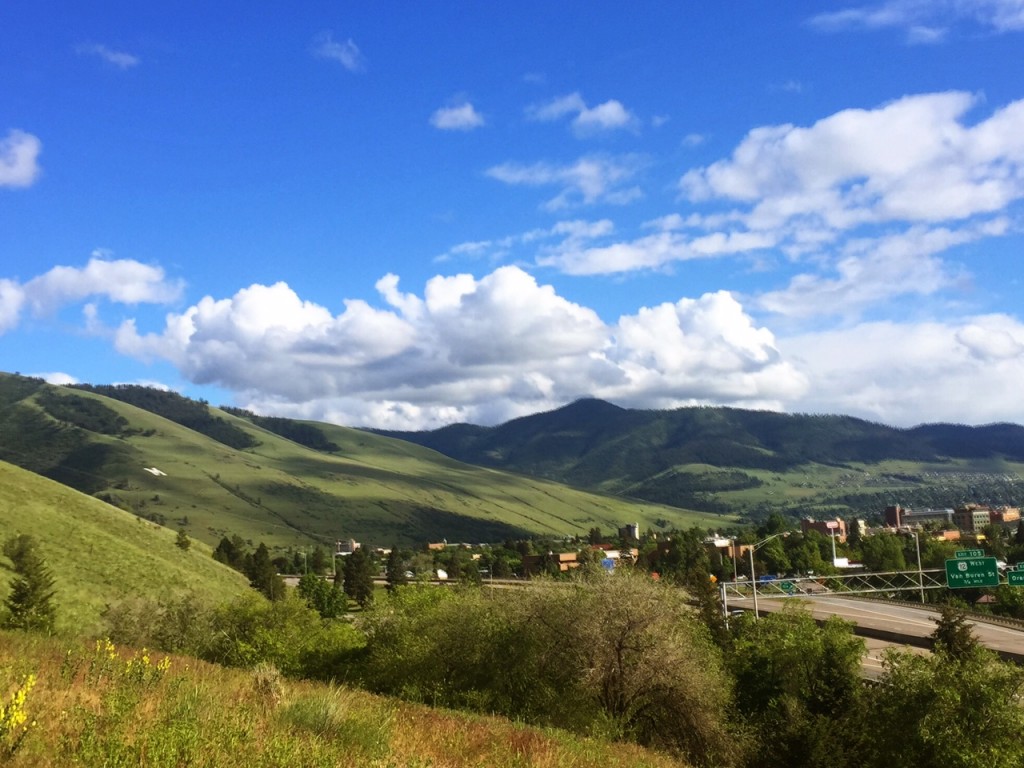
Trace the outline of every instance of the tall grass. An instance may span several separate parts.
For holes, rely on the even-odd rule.
[[[238,768],[340,766],[393,768],[458,768],[485,765],[500,768],[573,766],[577,768],[667,768],[681,765],[667,757],[630,746],[583,739],[560,732],[525,728],[498,718],[462,715],[404,703],[337,686],[283,680],[272,669],[230,670],[183,657],[175,657],[119,647],[105,640],[90,645],[3,631],[0,635],[0,700],[7,703],[29,675],[35,675],[35,685],[23,698],[24,723],[33,723],[3,764],[16,768],[68,765],[100,768],[123,766]]]

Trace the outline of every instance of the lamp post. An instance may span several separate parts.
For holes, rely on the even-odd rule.
[[[757,580],[755,572],[754,556],[754,552],[759,548],[770,541],[781,536],[789,536],[789,531],[774,534],[750,546],[748,552],[750,557],[751,577],[751,582],[753,598],[753,608],[755,620],[759,617],[758,611],[757,594]]]
[[[923,573],[922,568],[919,535],[918,531],[911,531],[913,537],[914,535],[918,570],[918,577],[921,603],[925,604],[925,599],[923,581]]]

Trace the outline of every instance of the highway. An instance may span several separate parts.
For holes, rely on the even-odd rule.
[[[761,612],[778,611],[786,600],[797,600],[810,611],[815,618],[823,620],[834,615],[857,624],[857,634],[902,644],[928,646],[927,638],[935,629],[938,612],[932,609],[872,600],[862,600],[824,596],[812,596],[797,598],[758,597],[758,605]],[[972,628],[980,643],[1007,658],[1024,661],[1024,629],[979,621],[971,621]],[[727,607],[751,610],[754,604],[750,598],[731,597]]]

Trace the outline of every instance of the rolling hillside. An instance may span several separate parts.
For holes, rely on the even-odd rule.
[[[72,632],[90,631],[106,604],[133,597],[155,598],[188,592],[212,603],[223,601],[248,589],[248,579],[212,559],[210,548],[194,542],[186,552],[175,545],[176,533],[40,476],[0,461],[0,541],[27,532],[39,542],[41,552],[55,575],[58,627]],[[6,559],[0,556],[0,596],[5,595],[11,575]]]
[[[777,510],[797,514],[833,513],[867,515],[895,502],[920,506],[950,506],[971,500],[998,503],[1024,503],[1024,427],[1008,424],[973,427],[939,424],[901,430],[845,416],[815,416],[704,407],[662,411],[627,410],[599,400],[585,399],[551,412],[528,416],[491,428],[459,424],[424,433],[379,432],[431,448],[464,462],[514,471],[602,491],[700,510],[757,515]]]
[[[213,544],[222,536],[236,534],[253,543],[302,547],[349,537],[375,545],[412,544],[445,538],[451,541],[499,541],[513,536],[585,534],[594,525],[608,531],[630,521],[645,526],[721,525],[732,518],[573,489],[556,483],[461,463],[423,447],[362,431],[329,425],[265,419],[223,411],[165,392],[137,387],[65,388],[14,375],[0,373],[0,458],[64,483],[139,515]]]

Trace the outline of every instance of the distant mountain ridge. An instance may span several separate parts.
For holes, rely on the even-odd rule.
[[[954,462],[990,462],[986,466],[963,468],[968,472],[991,474],[991,462],[1024,462],[1024,427],[1014,424],[995,424],[975,427],[951,424],[927,424],[908,429],[895,428],[848,416],[789,414],[722,407],[689,407],[672,410],[630,410],[597,399],[581,399],[553,411],[525,416],[490,428],[461,424],[420,432],[377,431],[383,435],[407,440],[468,463],[514,471],[582,487],[697,508],[707,508],[708,493],[754,487],[764,483],[764,473],[790,473],[809,463],[843,469],[856,465],[876,465],[899,462],[949,469]],[[719,471],[702,471],[704,478],[684,478],[680,468],[697,466]],[[707,477],[720,474],[721,488]],[[898,473],[911,477],[917,470]]]
[[[826,463],[874,462],[892,459],[935,461],[957,458],[983,458],[997,455],[1024,462],[1024,426],[1005,423],[977,426],[936,423],[901,429],[847,416],[789,414],[722,407],[686,407],[673,410],[629,410],[598,399],[581,399],[555,410],[521,417],[490,428],[460,423],[429,431],[411,432],[371,430],[378,434],[399,438],[435,449],[458,460],[531,472],[544,465],[570,465],[569,477],[579,475],[594,452],[603,453],[608,442],[647,454],[656,453],[662,458],[648,457],[663,468],[681,459],[749,468],[785,469],[810,460]]]

